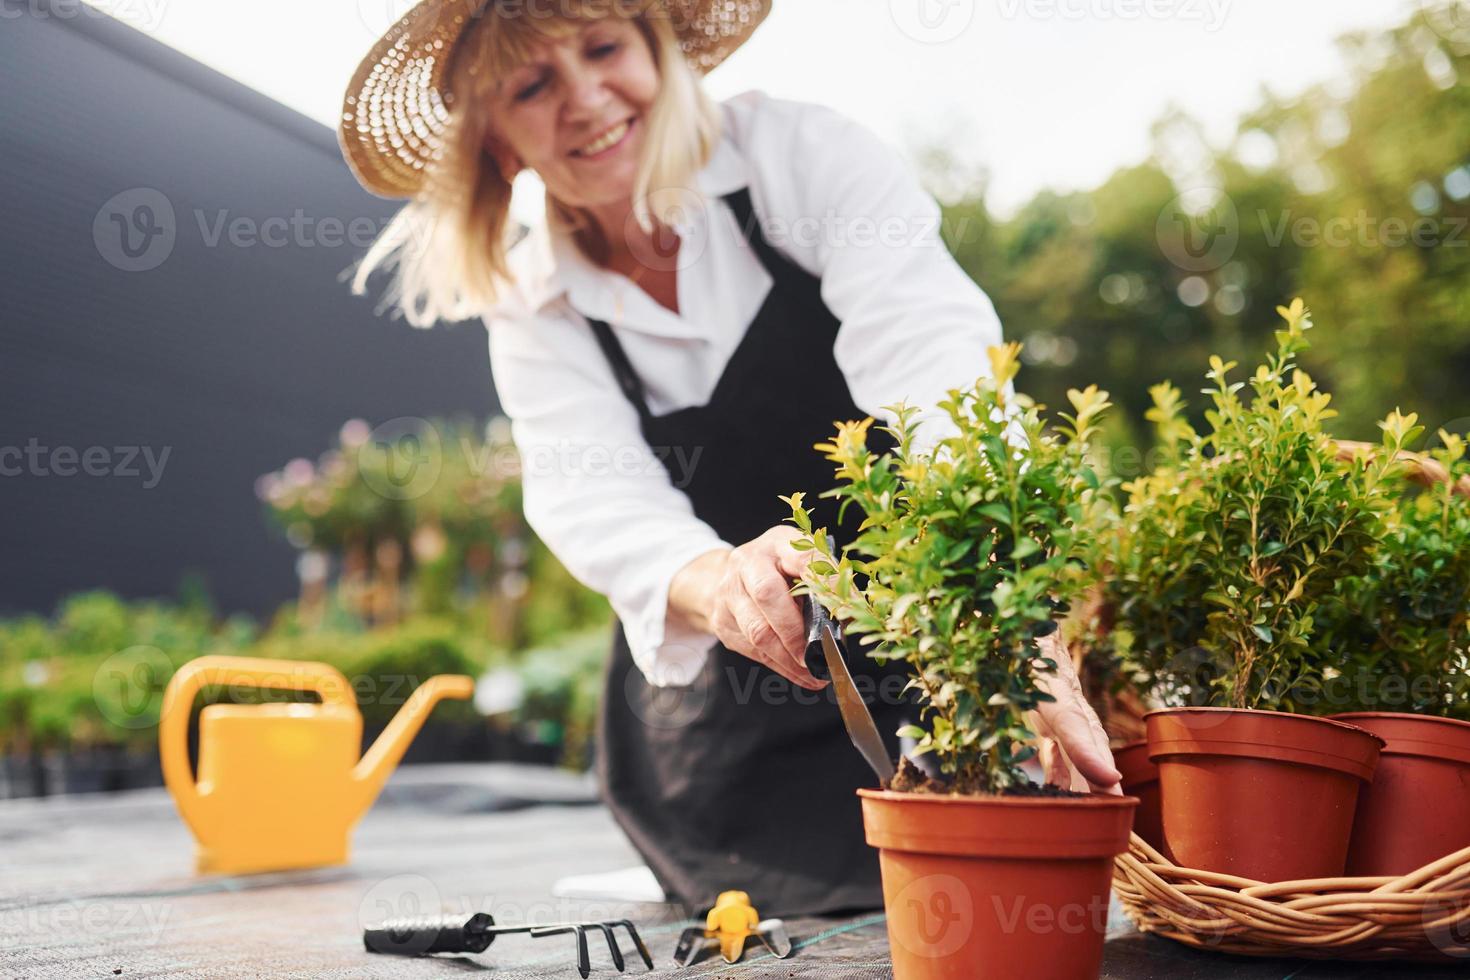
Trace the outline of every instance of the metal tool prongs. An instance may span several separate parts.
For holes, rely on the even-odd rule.
[[[793,947],[783,922],[779,919],[760,920],[746,892],[733,890],[720,893],[713,908],[707,914],[705,928],[689,927],[682,932],[674,954],[676,965],[687,966],[694,960],[696,940],[705,939],[715,940],[725,961],[729,963],[737,962],[742,956],[747,938],[756,937],[779,959],[792,955]]]
[[[522,933],[538,938],[567,933],[575,934],[578,973],[586,979],[591,969],[587,934],[594,930],[601,932],[607,943],[612,960],[619,972],[625,971],[625,961],[614,934],[614,928],[625,928],[648,970],[653,970],[652,956],[630,920],[591,921],[509,926],[497,926],[489,914],[481,912],[466,917],[462,915],[441,915],[391,920],[364,930],[363,939],[366,949],[371,952],[407,956],[419,956],[438,953],[479,953],[484,951],[498,935]]]

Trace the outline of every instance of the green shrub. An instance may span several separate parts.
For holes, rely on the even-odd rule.
[[[386,724],[398,711],[411,693],[431,677],[442,674],[466,674],[477,677],[485,668],[490,657],[485,645],[474,644],[450,621],[425,619],[412,621],[396,629],[370,634],[362,639],[355,655],[347,659],[344,669],[352,683],[367,724]],[[435,708],[435,717],[444,721],[468,721],[476,716],[470,702],[448,701]]]
[[[64,655],[74,656],[114,652],[132,644],[133,615],[127,606],[116,594],[100,591],[92,591],[71,596],[62,602],[57,614],[57,631]]]
[[[1401,494],[1367,572],[1344,581],[1334,599],[1318,617],[1318,641],[1323,649],[1336,652],[1342,659],[1341,671],[1327,680],[1321,703],[1327,711],[1370,710],[1409,711],[1470,720],[1470,638],[1466,635],[1470,613],[1470,500],[1455,493],[1453,482],[1443,482],[1419,493],[1406,479],[1396,490]],[[1442,446],[1427,454],[1454,480],[1470,483],[1464,439],[1441,431]]]
[[[1368,573],[1394,501],[1397,453],[1419,433],[1415,417],[1393,413],[1384,421],[1381,452],[1341,461],[1322,423],[1333,416],[1329,399],[1296,364],[1312,321],[1299,299],[1281,311],[1287,326],[1276,333],[1277,349],[1249,380],[1254,397],[1247,403],[1238,396],[1245,384],[1228,379],[1234,364],[1211,357],[1205,432],[1197,432],[1179,416],[1183,403],[1172,385],[1155,387],[1152,416],[1164,445],[1164,460],[1155,472],[1125,485],[1128,498],[1119,525],[1110,531],[1114,544],[1107,590],[1116,615],[1116,638],[1125,666],[1137,684],[1165,702],[1304,711],[1319,703],[1322,685],[1341,664],[1341,654],[1315,641],[1319,614],[1333,604],[1340,583]]]
[[[956,790],[997,792],[1027,782],[1020,766],[1035,753],[1024,713],[1053,698],[1038,687],[1038,674],[1056,670],[1056,663],[1038,658],[1035,638],[1085,585],[1079,565],[1086,544],[1079,534],[1100,484],[1088,455],[1099,415],[1108,407],[1107,395],[1093,387],[1068,393],[1076,416],[1064,415],[1058,431],[1047,431],[1039,406],[1008,391],[1018,368],[1019,345],[991,348],[992,376],[940,403],[957,431],[928,450],[917,448],[918,423],[914,407],[895,406],[897,450],[875,456],[866,443],[871,420],[838,423],[835,441],[817,446],[837,465],[838,486],[824,495],[839,498],[842,511],[855,504],[866,518],[856,539],[837,555],[827,529],[814,529],[799,493],[787,499],[802,535],[796,547],[816,552],[802,587],[864,638],[880,643],[878,656],[906,660],[923,705],[923,724],[908,728],[920,751],[934,754]],[[1022,434],[1028,447],[1020,451],[1009,439]]]
[[[570,633],[579,636],[590,628],[600,628],[601,636],[611,637],[612,615],[610,606],[604,597],[580,584],[539,540],[533,540],[527,569],[530,583],[523,610],[523,624],[527,646],[538,647],[557,642]]]
[[[497,657],[505,658],[467,624],[453,619],[414,618],[394,627],[368,631],[353,619],[345,630],[301,631],[287,618],[263,636],[245,616],[212,623],[196,608],[178,608],[159,602],[128,603],[108,593],[95,592],[72,597],[61,605],[53,623],[35,615],[0,621],[0,752],[32,747],[53,748],[108,744],[150,749],[154,744],[163,691],[175,670],[190,659],[209,654],[228,654],[286,660],[324,662],[341,670],[353,684],[367,724],[384,724],[425,679],[441,673],[479,674]],[[313,700],[312,695],[296,692],[233,688],[206,690],[205,703],[227,700],[243,703]],[[476,717],[468,703],[450,702],[437,709],[434,716],[467,720]]]

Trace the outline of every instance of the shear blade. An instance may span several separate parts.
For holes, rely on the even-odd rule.
[[[673,956],[675,963],[679,966],[687,966],[693,958],[696,940],[704,939],[704,930],[696,927],[690,927],[683,930],[678,941]]]
[[[793,950],[792,944],[783,921],[779,919],[767,919],[760,922],[757,926],[757,933],[768,949],[778,958],[785,958],[790,956]]]

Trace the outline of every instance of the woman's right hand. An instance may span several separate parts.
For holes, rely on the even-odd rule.
[[[792,582],[800,578],[812,553],[795,550],[790,543],[801,534],[794,526],[775,526],[757,538],[734,549],[703,555],[677,574],[670,588],[670,606],[695,623],[703,622],[724,646],[764,665],[794,683],[809,690],[821,690],[827,683],[814,678],[805,667],[805,626],[798,599],[789,593]]]

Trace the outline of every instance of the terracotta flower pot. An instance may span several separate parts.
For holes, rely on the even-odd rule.
[[[1399,876],[1470,845],[1470,723],[1437,717],[1385,712],[1362,712],[1332,716],[1378,735],[1387,741],[1371,784],[1360,793],[1346,871],[1353,876]]]
[[[1383,739],[1359,728],[1320,718],[1267,711],[1218,708],[1178,708],[1145,715],[1150,758],[1159,766],[1164,836],[1174,861],[1184,867],[1219,872],[1265,882],[1339,876],[1343,873],[1359,788],[1372,778]]]
[[[893,969],[896,980],[1007,980],[1024,977],[1076,980],[1097,977],[1101,962],[1113,857],[1125,851],[1137,798],[1096,795],[1076,798],[948,796],[860,789],[867,841],[879,851]]]
[[[1146,739],[1124,745],[1113,753],[1114,764],[1122,775],[1121,785],[1125,794],[1139,798],[1140,802],[1134,816],[1133,831],[1156,849],[1166,854],[1163,835],[1158,767],[1149,759]]]

